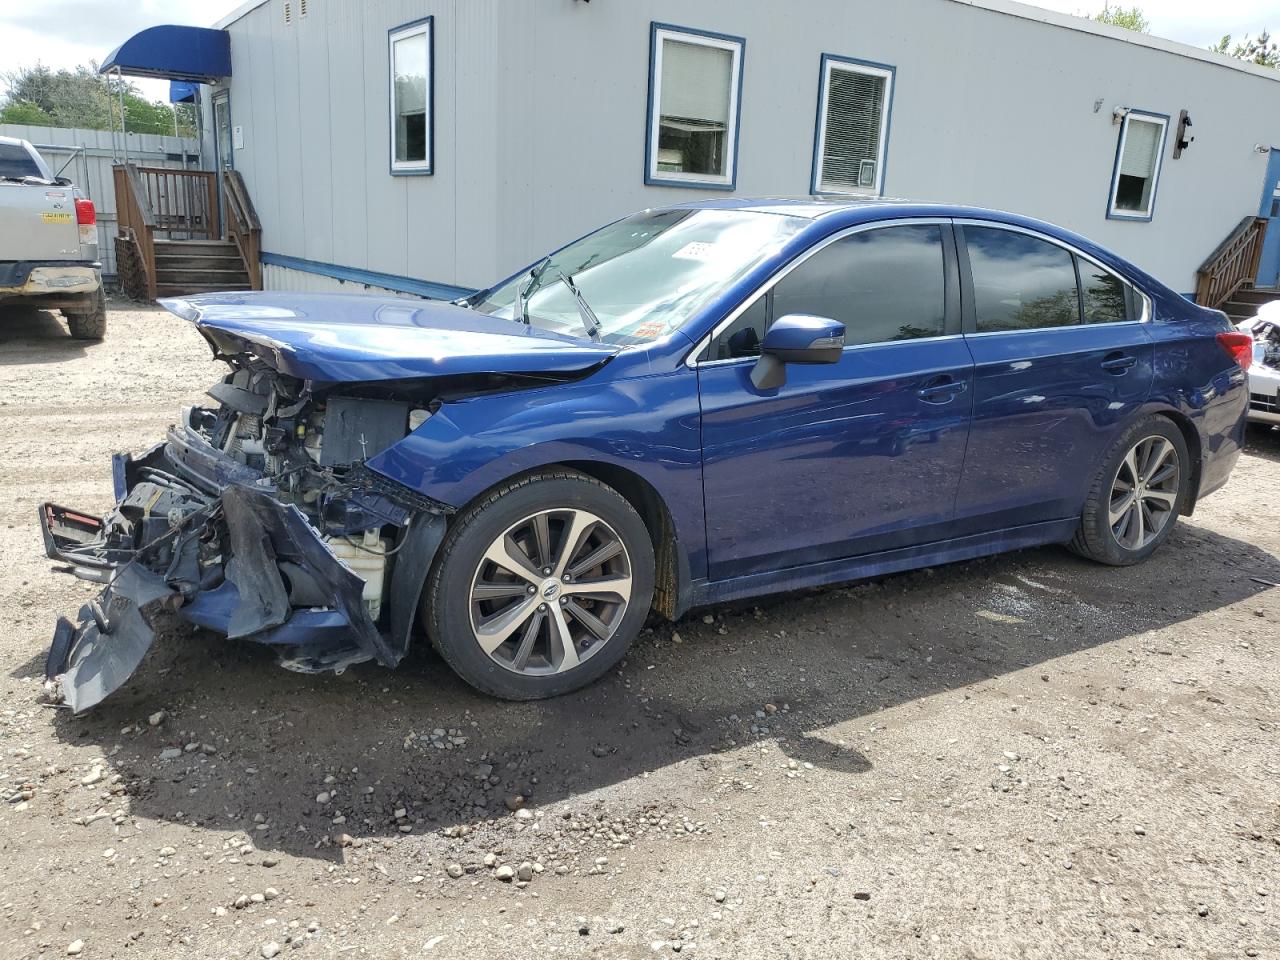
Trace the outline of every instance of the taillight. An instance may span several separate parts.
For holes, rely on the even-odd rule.
[[[81,245],[97,244],[96,210],[92,200],[84,198],[76,198],[74,202],[79,232],[79,241]]]
[[[1224,351],[1244,370],[1248,370],[1252,362],[1254,341],[1251,335],[1243,332],[1221,332],[1216,335],[1217,341]]]

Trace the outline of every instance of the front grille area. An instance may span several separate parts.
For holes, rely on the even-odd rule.
[[[1280,396],[1268,395],[1250,392],[1250,405],[1252,409],[1272,413],[1280,414]]]

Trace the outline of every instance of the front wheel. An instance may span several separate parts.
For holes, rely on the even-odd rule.
[[[1184,509],[1190,488],[1191,468],[1186,441],[1178,428],[1165,417],[1151,416],[1131,426],[1113,446],[1087,498],[1078,530],[1070,545],[1075,552],[1108,565],[1130,565],[1148,558],[1170,534],[1179,515]]]
[[[653,547],[643,521],[627,501],[614,490],[583,474],[560,470],[536,474],[502,486],[459,515],[441,548],[440,556],[429,577],[422,604],[423,624],[444,659],[463,679],[481,691],[509,700],[539,699],[563,694],[588,684],[617,664],[642,626],[650,608],[654,577]]]

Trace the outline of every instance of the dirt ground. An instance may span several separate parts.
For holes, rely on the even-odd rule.
[[[645,633],[623,668],[588,690],[550,702],[509,705],[471,692],[424,649],[394,673],[368,664],[338,677],[287,674],[264,649],[187,631],[163,637],[131,683],[83,717],[39,704],[45,650],[57,615],[71,614],[95,589],[54,571],[42,554],[35,509],[45,499],[101,511],[110,505],[110,453],[145,448],[222,372],[191,328],[159,310],[117,304],[104,344],[76,343],[51,313],[8,312],[0,324],[0,691],[0,957],[250,958],[280,956],[641,958],[678,952],[711,958],[905,958],[1280,957],[1280,742],[1280,433],[1256,430],[1229,486],[1205,502],[1146,566],[1110,570],[1049,548],[697,614]]]

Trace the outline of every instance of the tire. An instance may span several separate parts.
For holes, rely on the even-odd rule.
[[[1189,498],[1192,469],[1187,446],[1180,429],[1164,416],[1149,416],[1132,425],[1112,445],[1087,496],[1077,532],[1069,545],[1074,552],[1104,564],[1118,566],[1135,564],[1148,558],[1170,535]],[[1136,467],[1141,498],[1125,497]],[[1177,475],[1166,475],[1171,462]]]
[[[643,625],[651,606],[654,580],[654,551],[647,529],[634,508],[618,492],[588,476],[566,469],[555,469],[514,480],[490,492],[457,516],[429,573],[421,607],[422,624],[442,657],[463,680],[484,693],[510,700],[541,699],[560,695],[590,684],[619,663]],[[575,539],[566,556],[566,539]]]
[[[105,295],[100,291],[96,294],[93,307],[87,311],[73,311],[64,309],[62,312],[67,322],[70,333],[73,338],[81,340],[100,341],[105,335],[107,317]]]

